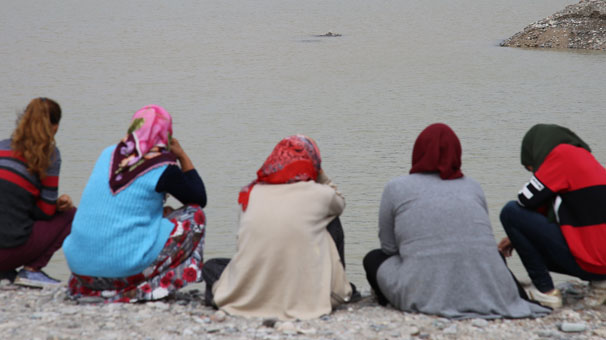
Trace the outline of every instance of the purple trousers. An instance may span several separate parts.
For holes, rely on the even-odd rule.
[[[34,222],[32,231],[26,243],[17,247],[11,248],[0,249],[0,271],[9,271],[24,266],[28,266],[38,270],[46,266],[55,252],[60,249],[64,240],[70,234],[72,221],[76,211],[76,207],[69,210],[55,214],[50,220]]]

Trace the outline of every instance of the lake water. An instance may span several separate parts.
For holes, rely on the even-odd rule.
[[[394,0],[276,1],[55,1],[3,1],[0,17],[0,92],[1,114],[0,136],[9,137],[17,115],[32,97],[45,96],[57,100],[65,112],[57,139],[63,158],[60,191],[71,195],[77,203],[98,154],[105,146],[116,143],[125,133],[131,115],[142,106],[153,103],[164,106],[174,116],[174,131],[205,181],[209,198],[206,258],[234,254],[238,207],[236,201],[240,187],[248,183],[273,147],[284,136],[300,133],[315,137],[323,154],[323,167],[347,197],[347,206],[342,218],[346,234],[346,255],[349,278],[359,286],[368,287],[360,261],[368,250],[378,247],[377,226],[378,205],[383,186],[390,178],[409,172],[413,141],[422,129],[435,121],[449,124],[460,137],[463,148],[463,172],[482,183],[497,240],[504,234],[497,217],[502,207],[530,177],[518,162],[521,137],[532,124],[543,122],[568,126],[590,144],[598,160],[606,162],[606,113],[605,106],[606,52],[505,49],[497,44],[532,22],[556,12],[575,1],[550,0],[524,1],[398,1]],[[61,252],[54,257],[47,272],[65,280],[69,274]],[[516,258],[511,264],[517,275],[526,276]],[[330,38],[316,37],[329,31],[343,36]]]

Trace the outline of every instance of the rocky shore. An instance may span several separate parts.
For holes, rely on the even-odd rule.
[[[138,304],[98,304],[93,300],[78,304],[65,298],[65,287],[47,289],[29,289],[6,284],[0,284],[0,339],[38,339],[42,340],[95,339],[299,339],[566,339],[606,339],[606,305],[593,309],[585,308],[581,302],[587,288],[583,283],[565,283],[561,288],[565,297],[565,307],[544,318],[512,320],[508,319],[490,320],[476,319],[459,321],[419,314],[406,313],[389,308],[380,307],[367,290],[360,301],[343,306],[331,314],[314,320],[285,322],[269,319],[247,319],[226,315],[203,305],[203,292],[191,290],[164,301]]]
[[[582,0],[577,4],[568,6],[563,10],[556,13],[548,17],[527,26],[523,31],[516,34],[502,42],[501,46],[511,47],[573,49],[599,50],[606,51],[606,0]]]

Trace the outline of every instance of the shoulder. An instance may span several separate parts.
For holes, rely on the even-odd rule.
[[[286,184],[285,188],[292,188],[292,190],[301,190],[305,191],[316,192],[326,194],[336,194],[336,192],[330,185],[316,182],[312,180],[307,181],[302,181],[294,183]]]
[[[7,150],[11,149],[11,139],[3,139],[5,140],[0,140],[0,150]]]
[[[103,149],[102,154],[111,153],[115,150],[116,146],[115,144],[113,145],[107,146],[107,147]]]
[[[300,181],[300,182],[281,184],[266,184],[260,183],[255,185],[254,189],[251,193],[255,193],[255,196],[263,196],[267,195],[272,196],[284,197],[288,195],[292,195],[299,196],[299,195],[306,196],[312,195],[318,197],[318,195],[324,196],[329,195],[336,194],[334,189],[327,185],[318,183],[314,181]]]
[[[588,160],[593,158],[592,154],[588,151],[580,147],[578,147],[568,144],[560,144],[550,151],[543,162],[539,167],[535,173],[535,176],[540,177],[544,176],[546,173],[557,172],[576,166]]]
[[[421,185],[426,185],[431,182],[439,181],[439,175],[431,173],[413,173],[415,174],[404,175],[393,178],[385,184],[385,188],[392,188],[413,187]]]
[[[112,146],[105,147],[101,152],[99,156],[99,159],[107,159],[111,158],[116,147],[116,145],[110,145]]]
[[[482,188],[480,183],[474,179],[466,175],[464,175],[464,176],[458,179],[453,180],[455,181],[459,181],[460,185],[460,186],[457,190],[465,191],[469,193],[483,197],[484,197],[484,192]]]
[[[471,177],[464,175],[464,176],[458,179],[454,179],[457,180],[459,180],[464,184],[472,187],[481,188],[481,187],[480,183]]]
[[[57,161],[60,162],[61,160],[61,154],[59,148],[56,146],[54,146],[54,157],[53,161]]]
[[[408,175],[403,175],[391,179],[385,184],[385,188],[397,187],[398,186],[406,185],[412,181],[414,181],[414,179],[409,178],[412,176]]]
[[[404,175],[393,178],[386,183],[383,189],[383,194],[383,198],[400,196],[402,194],[410,193],[415,192],[417,187],[422,187],[425,180],[423,175],[411,174],[413,175]]]
[[[589,155],[591,155],[591,153],[583,148],[568,144],[560,144],[553,149],[552,149],[543,162],[545,163],[566,162],[572,158],[583,157]]]

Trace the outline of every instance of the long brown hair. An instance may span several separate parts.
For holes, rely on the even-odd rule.
[[[11,146],[13,150],[25,158],[29,172],[37,176],[42,180],[46,175],[46,171],[50,167],[54,153],[54,147],[55,143],[53,129],[53,125],[57,125],[61,118],[61,108],[56,102],[50,99],[41,97],[33,99],[28,105],[18,121],[17,126],[12,135],[12,141]]]

